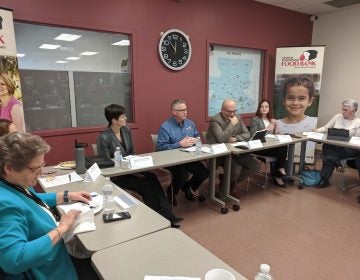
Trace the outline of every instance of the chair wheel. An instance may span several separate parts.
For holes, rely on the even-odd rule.
[[[298,189],[302,190],[304,188],[303,184],[299,184]]]
[[[228,208],[224,207],[221,208],[221,213],[223,214],[227,214],[228,212]]]
[[[234,204],[233,207],[234,212],[235,211],[239,211],[240,209],[240,205],[238,204]]]
[[[205,196],[200,194],[198,198],[199,202],[203,203],[206,199],[206,197]]]
[[[360,196],[357,197],[357,201],[360,205]]]

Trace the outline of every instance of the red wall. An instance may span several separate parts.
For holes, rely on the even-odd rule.
[[[140,153],[153,150],[150,134],[158,131],[159,125],[170,115],[169,104],[174,98],[186,99],[189,109],[189,117],[196,122],[199,131],[207,130],[206,114],[207,82],[207,51],[209,42],[262,49],[266,51],[264,75],[264,97],[271,97],[273,89],[275,54],[277,46],[298,46],[311,44],[312,25],[308,17],[310,16],[248,0],[104,0],[100,1],[78,0],[1,0],[1,6],[14,10],[14,19],[18,20],[105,31],[128,33],[133,36],[133,56],[134,128],[133,132],[137,149]],[[178,72],[171,72],[161,64],[157,54],[157,49],[160,33],[171,28],[179,28],[190,36],[193,52],[190,62],[186,68]],[[96,129],[71,129],[58,132],[46,132],[40,133],[53,148],[46,161],[52,163],[73,158],[73,145],[74,139],[94,144],[100,128]],[[90,155],[90,149],[86,152]]]

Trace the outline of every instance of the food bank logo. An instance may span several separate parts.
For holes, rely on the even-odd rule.
[[[306,50],[299,55],[299,57],[287,56],[283,56],[281,60],[281,65],[282,67],[303,68],[315,68],[317,67],[316,62],[318,51],[314,50]]]

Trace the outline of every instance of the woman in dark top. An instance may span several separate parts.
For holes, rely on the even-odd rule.
[[[266,130],[270,133],[274,133],[277,123],[275,119],[272,119],[272,110],[271,105],[269,101],[264,98],[259,104],[256,112],[256,116],[252,118],[250,125],[250,130],[251,136],[257,131],[262,130]],[[273,176],[274,182],[277,186],[282,187],[286,187],[282,179],[286,174],[285,170],[285,166],[287,154],[287,146],[284,146],[256,152],[256,154],[265,156],[276,157],[275,167],[273,172]]]
[[[181,227],[176,224],[183,219],[177,217],[172,213],[170,204],[169,204],[161,185],[156,175],[150,172],[140,172],[135,174],[123,175],[115,177],[111,177],[112,182],[119,186],[129,190],[135,191],[141,195],[145,204],[170,221],[172,227]],[[108,158],[112,158],[117,147],[119,147],[123,156],[134,155],[135,153],[131,134],[131,130],[127,127],[126,122],[125,108],[115,103],[105,107],[105,117],[108,122],[108,126],[99,136],[97,140],[97,147],[99,155]]]

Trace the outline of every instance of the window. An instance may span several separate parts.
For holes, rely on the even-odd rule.
[[[18,60],[26,126],[28,131],[94,126],[107,123],[104,117],[104,107],[112,103],[123,105],[127,110],[128,120],[132,123],[132,100],[130,50],[130,39],[128,35],[46,26],[15,22],[14,26],[17,46]]]

